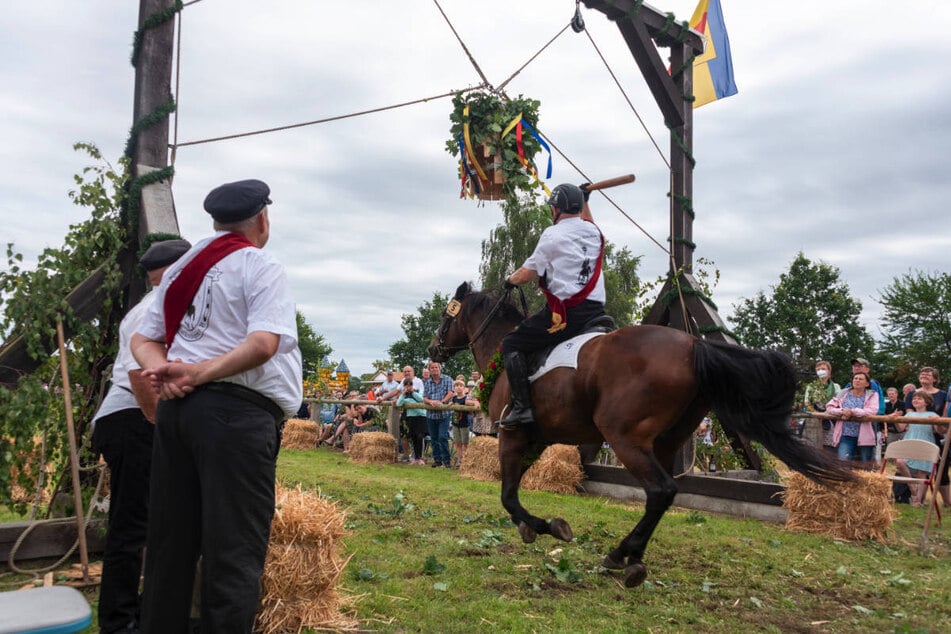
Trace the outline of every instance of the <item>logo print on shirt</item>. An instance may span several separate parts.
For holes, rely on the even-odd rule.
[[[590,257],[585,257],[578,275],[578,284],[582,285],[586,284],[592,272]],[[587,254],[587,247],[583,245],[582,250],[583,253]]]
[[[201,338],[208,327],[212,308],[212,288],[221,276],[221,272],[217,267],[213,267],[206,275],[193,301],[182,320],[177,336],[189,341],[196,341]]]

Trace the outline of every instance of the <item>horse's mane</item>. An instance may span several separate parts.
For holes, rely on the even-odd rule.
[[[503,295],[504,291],[500,289],[485,289],[472,292],[469,296],[469,303],[473,312],[478,311],[484,314],[491,310]],[[522,314],[521,309],[516,303],[512,293],[508,293],[504,297],[497,314],[499,318],[514,323],[518,323],[526,316]]]

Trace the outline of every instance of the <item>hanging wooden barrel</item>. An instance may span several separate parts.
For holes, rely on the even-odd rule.
[[[503,185],[505,181],[502,169],[502,156],[500,152],[493,154],[488,145],[475,145],[472,150],[479,161],[488,181],[479,180],[481,190],[478,194],[479,200],[500,200],[504,198]]]

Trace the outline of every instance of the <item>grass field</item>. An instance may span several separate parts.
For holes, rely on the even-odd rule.
[[[348,516],[347,552],[352,555],[343,583],[356,598],[356,614],[366,629],[393,632],[738,632],[742,631],[789,632],[930,632],[951,631],[951,553],[951,530],[946,526],[936,529],[926,556],[916,552],[924,510],[902,507],[891,543],[841,543],[825,537],[790,533],[779,525],[672,509],[664,518],[647,552],[648,583],[634,590],[625,589],[617,575],[600,568],[601,557],[633,526],[643,507],[606,498],[522,492],[522,501],[529,510],[548,518],[560,515],[572,525],[576,538],[570,545],[544,536],[531,545],[522,544],[499,503],[499,484],[468,481],[452,471],[399,465],[375,466],[351,465],[343,455],[323,451],[282,453],[279,475],[287,484],[300,483],[337,500]]]
[[[362,630],[384,632],[717,632],[951,632],[951,527],[935,528],[926,555],[916,551],[925,510],[902,506],[890,543],[842,543],[826,537],[789,533],[780,525],[673,509],[663,519],[644,559],[650,569],[647,583],[636,589],[625,589],[619,576],[600,567],[604,553],[634,526],[643,506],[600,497],[522,491],[522,501],[530,511],[547,518],[561,516],[571,524],[576,538],[570,545],[542,535],[533,545],[522,544],[499,502],[499,485],[461,479],[455,471],[403,465],[367,466],[351,464],[343,454],[325,451],[282,451],[277,474],[286,487],[300,484],[336,501],[347,517],[346,555],[351,557],[341,580]],[[94,589],[86,594],[95,603]]]

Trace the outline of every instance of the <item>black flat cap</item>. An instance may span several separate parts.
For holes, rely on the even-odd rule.
[[[259,213],[264,207],[272,202],[269,198],[270,190],[267,184],[259,180],[249,179],[224,184],[212,190],[206,197],[204,201],[204,209],[219,223],[228,224],[247,219]]]
[[[175,262],[191,248],[191,244],[187,240],[181,239],[154,242],[140,258],[138,263],[147,271],[152,271],[169,265]]]

